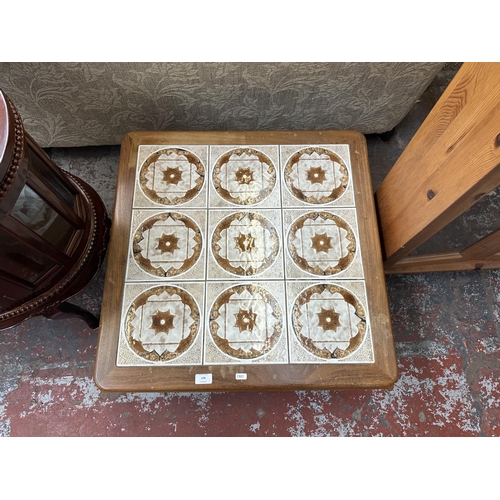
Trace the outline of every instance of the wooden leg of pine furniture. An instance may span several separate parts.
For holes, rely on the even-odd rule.
[[[500,268],[500,260],[494,255],[500,253],[500,237],[498,232],[461,251],[448,252],[412,257],[407,257],[413,251],[500,184],[500,63],[464,63],[461,68],[376,192],[376,197],[384,254],[385,273]]]

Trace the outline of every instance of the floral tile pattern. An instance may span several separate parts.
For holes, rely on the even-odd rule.
[[[374,363],[373,350],[348,144],[330,145],[151,145],[139,147],[120,338],[117,362],[118,366],[130,366],[319,363]]]
[[[134,210],[131,227],[131,246],[128,260],[127,281],[146,281],[168,279],[176,279],[179,275],[184,279],[205,279],[205,266],[204,251],[206,236],[206,212],[185,211],[177,210]]]
[[[158,286],[144,292],[134,299],[127,313],[127,340],[131,348],[140,356],[153,361],[162,361],[172,359],[185,352],[192,344],[199,328],[199,310],[192,296],[186,291],[180,288],[169,285],[165,286]]]
[[[208,279],[233,279],[239,276],[258,276],[259,279],[283,276],[283,270],[281,244],[281,221],[279,212],[270,210],[248,211],[218,211],[209,212],[210,255],[208,261]]]
[[[284,309],[283,310],[284,287],[282,282],[258,282],[239,284],[230,286],[223,282],[216,282],[211,290],[207,290],[207,301],[209,306],[205,358],[206,364],[240,363],[287,362],[288,358]]]
[[[351,170],[351,165],[349,153],[349,145],[340,145],[300,146],[280,146],[280,169],[282,173],[283,192],[282,207],[299,207],[320,208],[324,206],[355,206]]]
[[[322,205],[334,201],[343,195],[348,183],[349,177],[346,165],[340,157],[328,149],[317,147],[308,147],[295,152],[286,162],[284,170],[284,177],[286,186],[297,199],[310,203]]]
[[[321,283],[296,281],[289,288],[289,314],[290,329],[294,334],[290,335],[291,357],[291,362],[300,363],[321,362],[327,362],[335,359],[339,362],[349,361],[364,362],[374,362],[365,291],[363,281],[332,281]]]
[[[252,146],[210,146],[210,208],[228,208],[232,206],[244,208],[248,210],[258,207],[268,207],[272,208],[280,206],[279,151],[277,146],[262,145]]]
[[[133,204],[134,208],[172,207],[206,207],[206,183],[208,155],[208,146],[185,146],[181,145],[176,147],[164,146],[140,146],[138,153],[138,167],[136,175],[135,191]]]
[[[345,278],[363,278],[362,258],[359,242],[356,210],[352,208],[341,209],[337,208],[333,210],[283,210],[283,220],[285,234],[286,260],[285,258],[286,275],[289,279],[300,278],[309,279],[315,276],[320,279]]]
[[[356,247],[356,241],[353,233],[346,221],[338,216],[328,212],[310,212],[298,218],[292,225],[288,234],[288,247],[293,260],[304,270],[319,275],[331,275],[348,268],[353,259]]]
[[[201,230],[193,220],[183,214],[175,212],[166,212],[149,218],[141,224],[134,235],[133,242],[133,255],[140,267],[151,274],[163,277],[180,274],[191,268],[199,258],[202,250],[202,241]]]
[[[142,166],[139,173],[139,180],[140,186],[146,197],[155,202],[164,205],[176,205],[183,204],[192,199],[199,193],[203,185],[205,174],[205,167],[197,156],[185,149],[175,148],[164,148],[149,156]]]
[[[203,319],[204,287],[199,283],[148,283],[132,284],[126,283],[124,297],[122,334],[119,340],[117,366],[138,365],[187,364],[191,365],[201,364],[202,350],[201,336],[199,334]]]
[[[213,169],[212,180],[217,193],[223,200],[240,205],[254,205],[266,199],[273,190],[276,183],[276,168],[270,158],[263,153],[253,148],[237,148],[224,153],[217,161]]]

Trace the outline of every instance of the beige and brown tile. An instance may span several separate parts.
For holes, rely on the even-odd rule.
[[[282,201],[283,207],[351,206],[355,205],[349,150],[349,145],[296,145],[290,146],[282,145],[280,149],[281,177],[282,189]]]
[[[184,365],[202,364],[202,343],[204,319],[203,305],[204,301],[204,283],[159,283],[126,284],[123,303],[121,333],[119,340],[117,366],[163,365],[167,364]]]
[[[134,210],[132,217],[132,226],[127,273],[127,281],[191,279],[199,280],[205,278],[206,230],[206,210],[167,211]]]
[[[374,358],[369,316],[364,281],[338,281],[325,283],[315,282],[297,282],[287,282],[287,304],[289,312],[289,332],[290,354],[292,363],[374,363]]]
[[[158,146],[140,146],[138,156],[134,200],[134,208],[143,208],[163,206],[172,207],[207,207],[206,180],[208,168],[208,146]]]
[[[240,277],[260,279],[274,279],[283,277],[283,272],[281,222],[281,214],[280,210],[238,211],[217,210],[209,212],[209,229],[210,247],[208,253],[208,279],[234,279]]]
[[[210,208],[228,208],[233,206],[245,208],[256,207],[280,207],[280,192],[278,150],[278,146],[267,146],[210,146]]]
[[[364,278],[356,214],[355,209],[337,209],[305,210],[285,210],[283,214],[283,222],[285,233],[285,267],[286,277],[290,279],[318,277],[331,279],[348,278]]]
[[[207,295],[207,321],[206,326],[204,364],[219,364],[288,363],[288,356],[286,318],[283,306],[285,295],[283,282],[262,282],[235,284],[231,285],[223,282],[216,282],[208,284]]]

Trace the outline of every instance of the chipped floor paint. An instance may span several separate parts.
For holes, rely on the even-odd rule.
[[[91,363],[81,369],[71,365],[64,367],[43,367],[34,373],[21,374],[13,385],[2,393],[0,424],[3,435],[18,436],[464,436],[499,435],[500,397],[499,371],[482,370],[473,388],[459,368],[464,360],[455,354],[445,358],[416,358],[402,360],[399,367],[401,376],[391,391],[310,391],[255,393],[101,393],[92,380]]]

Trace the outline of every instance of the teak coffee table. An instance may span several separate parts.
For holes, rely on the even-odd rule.
[[[257,132],[133,132],[123,138],[95,368],[95,382],[102,391],[235,391],[296,389],[391,388],[398,377],[365,138],[355,131],[261,131]]]

